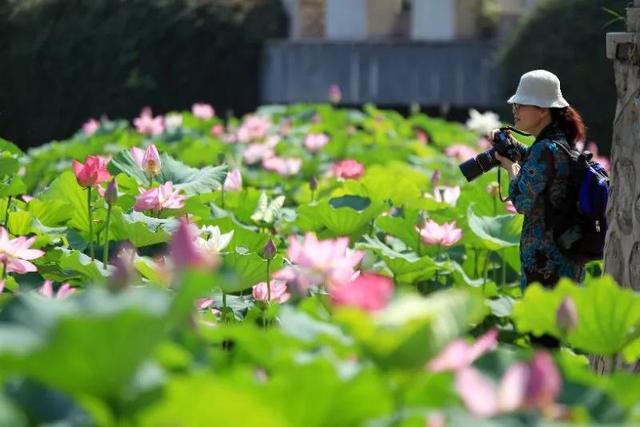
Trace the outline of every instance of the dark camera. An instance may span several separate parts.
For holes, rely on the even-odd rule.
[[[460,164],[459,167],[462,173],[469,182],[475,179],[484,173],[499,165],[500,164],[494,155],[496,152],[514,162],[520,160],[520,153],[516,144],[512,139],[506,128],[501,128],[495,135],[493,142],[494,144],[492,148]]]

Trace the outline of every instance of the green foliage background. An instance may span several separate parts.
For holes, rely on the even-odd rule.
[[[286,29],[285,16],[279,0],[2,0],[0,8],[0,135],[25,147],[72,135],[88,117],[105,114],[111,117],[134,117],[144,105],[150,105],[160,113],[173,109],[185,109],[197,101],[214,102],[223,115],[227,109],[244,112],[254,108],[258,101],[260,43],[267,38],[282,35]]]
[[[628,0],[543,0],[522,22],[502,48],[499,55],[503,74],[503,93],[505,98],[513,95],[521,74],[534,69],[546,69],[558,75],[560,79],[564,96],[582,115],[588,128],[588,138],[595,141],[608,153],[611,145],[612,125],[615,112],[616,94],[612,61],[606,58],[605,51],[606,32],[623,31],[624,22],[616,19],[605,8],[624,16]],[[503,117],[508,117],[509,111],[503,110]]]

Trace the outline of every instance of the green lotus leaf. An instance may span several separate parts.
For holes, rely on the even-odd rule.
[[[209,166],[199,169],[190,167],[176,160],[165,153],[160,155],[162,166],[160,172],[154,179],[162,183],[170,181],[179,189],[188,195],[206,193],[219,189],[226,174],[227,166],[223,165],[215,167]],[[123,150],[116,155],[110,162],[108,167],[110,172],[114,175],[124,173],[134,178],[142,185],[146,187],[151,184],[149,177],[138,165],[131,154],[130,150]]]
[[[536,335],[549,334],[565,340],[572,346],[591,353],[609,356],[619,353],[640,337],[640,296],[628,289],[621,289],[609,275],[605,277],[589,280],[584,287],[579,287],[567,279],[562,279],[554,289],[548,290],[537,284],[528,287],[522,300],[517,303],[513,310],[513,317],[519,332],[530,332]],[[577,327],[568,331],[561,331],[556,323],[556,312],[565,297],[570,297],[575,304],[577,312]]]
[[[384,261],[384,262],[394,275],[394,280],[399,283],[403,283],[412,284],[416,281],[431,278],[439,268],[438,264],[429,256],[420,257],[415,252],[401,253],[390,248],[376,238],[368,236],[364,236],[366,243],[361,243],[357,244],[357,248],[367,249],[371,250]]]
[[[89,222],[87,208],[87,190],[82,188],[77,182],[73,172],[69,171],[65,171],[56,178],[46,190],[40,195],[39,199],[46,204],[51,202],[56,209],[61,209],[59,203],[60,202],[64,203],[69,213],[68,225],[82,232],[88,232],[89,228]],[[56,214],[57,217],[63,214]],[[46,211],[46,206],[42,207]]]
[[[260,282],[267,282],[267,261],[256,253],[250,253],[242,254],[237,252],[233,252],[223,256],[223,267],[228,268],[231,273],[227,279],[219,282],[218,284],[224,292],[230,293],[242,291],[250,288]],[[282,267],[284,259],[280,256],[276,256],[271,262],[270,271],[272,273],[278,270]]]
[[[492,217],[480,216],[476,216],[473,211],[473,207],[470,206],[467,213],[469,227],[480,240],[487,249],[495,250],[518,245],[520,241],[521,231],[523,220],[523,216],[519,215],[501,215]]]
[[[298,209],[298,215],[303,219],[313,215],[317,219],[311,224],[316,225],[320,224],[328,229],[334,236],[343,235],[348,235],[360,231],[376,217],[384,209],[384,205],[363,197],[351,195],[346,195],[329,199],[323,199],[318,202],[306,205]]]
[[[165,334],[166,324],[164,318],[170,306],[167,294],[149,289],[136,289],[123,294],[112,294],[102,289],[94,288],[70,299],[53,301],[34,293],[25,294],[6,308],[0,320],[0,335],[5,343],[12,342],[0,348],[0,360],[5,371],[26,375],[59,390],[75,395],[91,395],[104,398],[115,397],[120,393],[141,364],[149,355],[155,344]],[[51,361],[55,361],[55,370],[51,366]]]
[[[467,331],[470,326],[482,320],[486,313],[480,298],[461,290],[449,290],[436,293],[427,298],[416,295],[405,295],[391,302],[384,310],[372,317],[360,311],[344,309],[336,313],[337,321],[346,325],[353,335],[383,368],[421,368],[429,359],[437,354],[448,342]]]
[[[121,241],[127,240],[137,247],[142,247],[169,241],[172,233],[178,227],[178,221],[174,219],[163,219],[150,217],[140,212],[123,213],[119,207],[112,208],[109,236],[110,240]]]

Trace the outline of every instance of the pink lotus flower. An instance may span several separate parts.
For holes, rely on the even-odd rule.
[[[82,129],[83,133],[88,136],[93,135],[100,127],[100,122],[94,118],[90,118],[83,124]]]
[[[456,222],[454,221],[440,225],[432,220],[427,220],[423,227],[418,230],[423,242],[428,245],[434,245],[451,246],[458,242],[462,237],[462,230],[456,227]]]
[[[73,170],[79,185],[85,188],[110,180],[111,176],[107,170],[107,165],[108,161],[104,158],[100,156],[88,156],[83,164],[75,160],[72,161]]]
[[[429,139],[428,134],[424,131],[420,129],[419,129],[417,130],[416,131],[416,137],[418,140],[422,145],[427,145],[429,141]]]
[[[120,245],[115,255],[111,258],[110,263],[113,267],[112,273],[109,280],[112,289],[123,289],[129,286],[138,276],[135,264],[137,256],[136,248],[129,242],[125,242]]]
[[[139,211],[152,210],[157,213],[163,209],[178,209],[182,208],[185,197],[179,194],[179,190],[173,188],[173,183],[170,181],[156,187],[146,190],[140,189],[140,194],[136,198],[136,202],[134,206],[134,210]]]
[[[330,287],[337,286],[351,282],[355,273],[355,267],[362,259],[364,252],[348,250],[349,239],[344,237],[333,240],[318,241],[314,233],[307,233],[301,244],[294,235],[289,237],[288,258],[293,265],[285,268],[274,274],[275,279],[293,282],[302,293],[311,286],[324,284]]]
[[[445,149],[444,154],[449,157],[453,157],[459,162],[464,161],[476,156],[477,152],[472,148],[466,145],[460,144],[456,144],[450,146]]]
[[[223,186],[225,190],[230,191],[238,191],[242,190],[242,177],[240,169],[234,167],[227,175],[224,182]]]
[[[36,238],[35,236],[28,239],[23,236],[12,239],[9,238],[9,234],[5,228],[0,227],[0,263],[4,264],[7,272],[14,272],[20,274],[37,271],[36,266],[29,261],[40,257],[44,255],[43,251],[36,249],[30,249],[31,245],[35,242]]]
[[[0,295],[3,291],[5,286],[5,280],[0,280]]]
[[[331,173],[335,176],[340,178],[349,179],[359,179],[364,173],[364,166],[360,163],[354,160],[347,159],[339,161],[333,164],[331,168]]]
[[[288,136],[291,132],[292,128],[292,120],[287,118],[286,118],[281,121],[280,127],[280,131],[279,133],[284,136]]]
[[[433,372],[439,372],[448,370],[457,371],[469,367],[478,358],[485,353],[493,349],[497,346],[497,337],[498,333],[497,329],[493,328],[477,339],[475,343],[469,344],[465,339],[457,339],[449,343],[442,352],[428,363],[427,368]]]
[[[138,165],[142,169],[149,174],[156,175],[160,172],[162,165],[159,153],[155,144],[151,144],[143,151],[137,147],[132,147],[131,152],[132,156]]]
[[[446,427],[446,418],[444,414],[444,413],[437,411],[428,415],[426,421],[425,427]]]
[[[329,87],[328,93],[328,97],[331,103],[337,104],[338,103],[342,100],[342,92],[340,86],[336,84],[331,84]]]
[[[287,286],[285,281],[279,280],[272,280],[270,284],[271,301],[274,301],[278,303],[283,303],[289,300],[291,295],[287,291]],[[266,282],[261,282],[253,286],[252,291],[252,295],[255,300],[263,301],[267,301],[268,297],[268,292]]]
[[[498,385],[474,368],[470,367],[463,369],[456,374],[455,382],[457,391],[464,404],[473,415],[484,418],[492,417],[501,413],[506,413],[518,410],[529,410],[534,409],[550,415],[558,414],[559,408],[555,401],[561,389],[561,377],[550,355],[542,351],[537,351],[529,363],[519,362],[512,365],[508,368]]]
[[[302,159],[296,158],[284,158],[275,156],[263,160],[262,165],[265,170],[271,171],[277,173],[282,176],[290,176],[298,174],[302,165]]]
[[[188,223],[183,217],[178,228],[173,234],[169,246],[171,259],[174,265],[179,269],[190,267],[201,268],[211,268],[217,265],[218,261],[218,256],[213,252],[202,249],[197,243],[199,230],[194,224]]]
[[[55,294],[53,290],[53,282],[49,280],[45,280],[44,284],[36,291],[40,294],[48,298],[53,299],[65,299],[77,290],[67,283],[62,284]]]
[[[215,112],[212,106],[208,104],[204,103],[194,103],[192,106],[192,112],[193,116],[204,120],[208,120],[214,117]]]
[[[241,143],[245,143],[256,140],[260,140],[266,137],[267,133],[271,126],[271,122],[266,118],[256,115],[249,115],[244,120],[237,132],[237,140]]]
[[[209,298],[201,298],[197,300],[195,304],[197,309],[200,311],[208,310],[215,315],[218,316],[222,313],[221,312],[220,310],[214,307],[214,305],[215,301],[213,299]],[[211,326],[215,326],[215,324],[209,324],[205,323],[206,325]]]
[[[459,186],[449,187],[443,186],[439,186],[434,189],[434,199],[438,202],[443,202],[455,206],[460,195],[461,191]]]
[[[208,308],[212,307],[215,302],[213,299],[209,298],[199,298],[196,302],[196,308],[199,310],[204,310]]]
[[[243,153],[243,158],[246,163],[250,165],[260,162],[275,156],[274,146],[270,145],[266,143],[252,143],[254,144],[249,144]]]
[[[333,303],[337,305],[346,305],[355,306],[367,311],[378,311],[385,307],[393,293],[393,280],[387,277],[370,273],[364,273],[359,275],[356,279],[349,283],[335,286],[330,289],[330,297]]]
[[[140,116],[134,119],[134,124],[138,132],[142,134],[156,136],[161,134],[164,130],[164,120],[162,116],[153,117],[152,111],[150,107],[145,107],[141,112]]]
[[[34,197],[26,194],[21,196],[22,200],[26,203],[29,203],[32,199],[33,201]]]
[[[212,126],[210,132],[213,135],[211,136],[217,137],[221,136],[224,132],[224,126],[220,124],[216,124]]]
[[[490,149],[492,146],[491,142],[487,137],[483,136],[478,139],[477,144],[481,151],[484,151]]]
[[[305,137],[304,144],[307,149],[312,152],[316,152],[329,143],[329,139],[327,135],[321,133],[319,134],[309,134]]]

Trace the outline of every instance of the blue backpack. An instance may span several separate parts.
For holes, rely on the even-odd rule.
[[[556,144],[570,157],[570,191],[566,204],[558,211],[553,212],[547,218],[554,232],[554,238],[560,249],[567,257],[575,261],[584,263],[589,261],[602,259],[607,228],[606,211],[610,187],[609,176],[601,164],[593,160],[593,154],[587,151],[580,152],[572,148],[564,141],[555,140]]]

